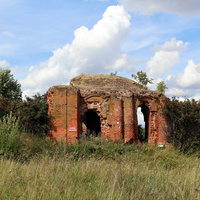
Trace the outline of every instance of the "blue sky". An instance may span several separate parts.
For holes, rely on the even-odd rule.
[[[119,75],[131,78],[131,74],[141,70],[145,71],[149,77],[154,78],[154,84],[148,87],[152,89],[156,89],[156,83],[160,81],[164,80],[169,88],[166,92],[166,96],[185,96],[200,99],[200,0],[194,0],[187,1],[177,0],[167,0],[163,1],[157,0],[145,0],[141,1],[135,0],[76,0],[72,1],[64,0],[51,0],[47,1],[35,0],[0,0],[0,67],[11,69],[16,79],[20,81],[24,95],[31,95],[38,92],[42,93],[46,92],[49,87],[60,84],[68,84],[71,78],[82,73],[108,73],[117,71]]]

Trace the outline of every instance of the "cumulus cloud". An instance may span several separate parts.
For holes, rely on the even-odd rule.
[[[200,64],[195,64],[193,60],[189,60],[188,63],[187,67],[184,69],[184,73],[178,75],[177,78],[177,83],[178,83],[180,87],[187,88],[199,88],[200,82]]]
[[[181,51],[185,50],[187,45],[189,44],[188,42],[184,43],[183,41],[177,41],[175,37],[174,37],[170,40],[172,41],[168,41],[166,42],[162,45],[157,45],[157,44],[152,48],[156,51],[162,51],[160,50],[167,51]]]
[[[167,70],[171,68],[174,64],[178,63],[179,59],[179,52],[175,51],[171,52],[165,51],[162,50],[155,53],[155,54],[147,64],[148,73],[153,76],[156,77],[160,76],[161,75]]]
[[[174,97],[174,96],[179,98],[180,101],[183,101],[188,98],[188,99],[192,99],[199,100],[200,98],[200,89],[186,88],[180,88],[180,86],[176,86],[178,87],[172,87],[167,90],[165,94],[166,95],[170,97]]]
[[[169,88],[166,92],[166,95],[172,97],[174,96],[179,97],[188,97],[192,95],[193,95],[190,90],[187,90],[175,87],[173,87]]]
[[[200,1],[198,0],[184,0],[186,1],[180,0],[139,0],[141,1],[135,0],[120,0],[120,1],[127,9],[136,13],[142,14],[145,15],[153,14],[153,13],[161,11],[171,13],[177,14],[183,16],[189,16],[194,15],[200,13]]]
[[[53,85],[58,84],[68,83],[71,78],[81,73],[108,73],[113,70],[118,71],[122,69],[130,69],[130,65],[127,64],[127,55],[121,51],[120,47],[122,42],[127,36],[130,30],[130,15],[126,12],[122,6],[109,6],[103,15],[102,19],[98,21],[96,25],[90,30],[86,27],[82,26],[74,32],[74,39],[71,44],[67,44],[63,47],[58,49],[53,52],[53,56],[46,61],[37,66],[30,67],[29,73],[25,79],[21,81],[22,86],[24,90],[28,91],[34,91],[36,88],[41,90],[45,90],[49,87]]]
[[[165,80],[165,82],[169,89],[166,91],[166,95],[172,97],[172,96],[181,97],[179,100],[184,100],[184,98],[196,99],[196,100],[200,99],[200,91],[199,87],[200,81],[199,76],[200,78],[200,64],[195,64],[193,60],[189,60],[187,65],[184,70],[183,73],[179,73],[175,75],[169,75]]]
[[[188,42],[184,43],[183,41],[177,41],[176,38],[172,38],[171,41],[168,41],[166,42],[162,45],[155,45],[153,49],[156,50],[156,51],[153,57],[148,61],[147,66],[148,74],[149,74],[154,77],[157,77],[161,75],[167,71],[179,62],[179,52],[185,49],[188,44]]]
[[[7,67],[11,64],[7,62],[8,61],[3,60],[1,61],[0,62],[0,68],[1,68]]]

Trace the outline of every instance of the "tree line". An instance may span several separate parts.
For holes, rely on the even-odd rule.
[[[2,120],[4,116],[9,115],[10,113],[19,120],[20,125],[24,130],[24,131],[35,134],[43,135],[47,134],[48,130],[50,129],[50,125],[49,121],[50,117],[48,114],[48,105],[46,99],[46,94],[41,95],[39,94],[35,94],[34,96],[30,97],[25,97],[25,99],[22,99],[22,94],[21,87],[20,83],[16,80],[14,78],[9,69],[1,69],[0,67],[0,119]]]
[[[21,86],[19,82],[15,80],[9,69],[0,69],[0,119],[1,121],[5,120],[5,116],[10,115],[18,119],[19,124],[25,132],[40,135],[46,135],[51,128],[50,121],[50,117],[48,114],[48,106],[46,96],[46,94],[41,95],[37,94],[31,97],[25,97],[25,99],[22,99],[22,95]],[[166,101],[162,108],[163,112],[163,116],[167,119],[168,123],[168,128],[171,134],[171,136],[174,146],[175,146],[184,151],[193,150],[200,150],[200,101],[185,99],[185,101],[180,101],[175,97],[171,99],[167,98],[166,97]],[[142,71],[138,71],[136,75],[132,74],[132,77],[140,84],[142,88],[147,89],[147,85],[153,82],[153,78],[148,78],[146,73]],[[157,90],[164,93],[167,88],[166,84],[162,81],[157,84]],[[118,73],[116,72],[110,75],[115,75]]]

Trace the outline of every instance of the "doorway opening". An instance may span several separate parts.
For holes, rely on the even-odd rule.
[[[101,130],[101,125],[100,118],[94,110],[90,110],[86,112],[83,117],[87,130],[87,136],[91,135],[96,137],[99,136],[100,136]]]
[[[148,142],[149,125],[149,110],[148,105],[146,105],[143,103],[142,105],[138,107],[137,111],[138,125],[138,137],[141,143]]]

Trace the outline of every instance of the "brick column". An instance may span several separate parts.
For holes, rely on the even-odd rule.
[[[167,122],[163,115],[162,116],[161,110],[159,110],[157,116],[159,122],[158,125],[158,139],[157,144],[160,145],[161,145],[172,142],[169,130],[168,129]]]
[[[126,143],[130,142],[134,142],[139,143],[138,136],[137,119],[137,114],[135,106],[133,102],[133,98],[131,97],[124,97],[124,142]]]
[[[125,97],[124,100],[124,141],[125,143],[132,142],[134,139],[134,128],[133,111],[133,101],[132,97]]]
[[[80,99],[79,94],[77,90],[73,90],[71,87],[68,91],[67,102],[67,142],[72,143],[76,142],[79,137],[80,128],[79,111],[79,106],[78,108],[79,101]]]
[[[48,135],[53,138],[59,141],[60,140],[66,140],[66,125],[67,107],[67,87],[65,86],[55,86],[51,88],[50,88],[47,93],[47,101],[49,105],[49,113],[51,117],[51,126],[52,126],[49,134]]]
[[[155,115],[157,114],[157,113],[153,111],[149,111],[149,113],[148,122],[145,123],[149,123],[145,125],[147,126],[148,124],[148,144],[156,144],[157,142],[157,119]]]
[[[113,129],[112,140],[119,139],[119,140],[123,140],[123,113],[122,100],[117,98],[115,98],[114,101],[114,112]]]

